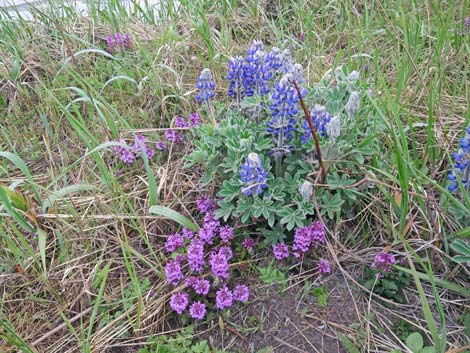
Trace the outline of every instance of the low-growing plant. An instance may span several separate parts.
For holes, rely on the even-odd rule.
[[[236,217],[240,222],[259,221],[269,231],[283,232],[306,226],[310,223],[315,213],[315,201],[321,214],[333,219],[344,213],[350,216],[356,212],[362,192],[356,185],[365,175],[365,164],[380,165],[380,151],[377,135],[381,129],[367,103],[372,93],[368,82],[361,82],[357,71],[349,72],[345,66],[331,70],[317,83],[307,88],[302,66],[294,62],[288,50],[282,51],[274,47],[268,52],[261,42],[255,41],[248,50],[246,58],[238,57],[230,60],[228,77],[229,83],[228,96],[232,97],[233,101],[224,100],[216,104],[208,104],[213,96],[206,92],[216,86],[214,82],[197,83],[206,104],[219,121],[195,129],[195,149],[187,159],[187,166],[200,165],[204,172],[201,183],[206,184],[212,181],[221,186],[218,193],[219,199],[216,216],[225,220]],[[313,200],[314,187],[319,183],[323,186],[316,189],[316,196]],[[306,104],[313,107],[310,112],[306,110]]]
[[[183,318],[187,318],[186,312],[188,308],[190,318],[197,320],[203,320],[210,310],[223,310],[231,307],[237,302],[247,303],[249,296],[249,288],[244,284],[233,285],[231,275],[234,270],[230,265],[230,261],[239,257],[240,253],[234,252],[231,245],[234,237],[234,229],[227,225],[222,225],[220,221],[214,217],[215,205],[208,199],[204,197],[198,199],[197,203],[199,211],[204,215],[204,223],[197,233],[183,227],[182,233],[176,233],[168,237],[165,246],[165,250],[172,258],[165,266],[166,282],[176,288],[170,299],[170,307]],[[190,269],[187,275],[183,272],[186,266]]]
[[[196,342],[194,335],[194,328],[192,325],[188,325],[176,335],[174,337],[163,335],[149,338],[150,344],[148,347],[141,348],[137,353],[227,353],[229,352],[218,350],[212,350],[207,341],[208,340],[200,340]]]

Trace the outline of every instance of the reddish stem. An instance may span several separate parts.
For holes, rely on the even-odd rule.
[[[323,165],[323,162],[320,147],[318,136],[317,132],[314,126],[309,112],[304,102],[301,94],[300,89],[295,80],[289,82],[291,82],[294,86],[297,92],[299,98],[300,104],[304,112],[305,118],[307,121],[313,137],[315,144],[316,152],[320,167],[320,182],[323,182],[325,177],[325,169]]]

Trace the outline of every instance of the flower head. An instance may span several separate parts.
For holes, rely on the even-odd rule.
[[[447,178],[449,182],[448,189],[450,191],[455,191],[459,188],[457,176],[459,177],[463,185],[464,189],[468,192],[470,191],[470,124],[465,131],[465,136],[460,139],[459,150],[452,154],[454,162],[453,169],[449,173]]]
[[[196,293],[200,295],[205,296],[207,295],[210,289],[210,283],[208,280],[202,279],[196,279],[192,285],[192,286]]]
[[[356,91],[355,91],[353,92],[352,92],[345,107],[346,111],[347,111],[350,118],[354,117],[359,109],[360,99],[360,92]]]
[[[222,242],[227,244],[230,243],[234,236],[233,232],[233,228],[227,225],[224,226],[219,229],[219,234]]]
[[[255,243],[255,241],[251,238],[245,238],[242,243],[242,245],[245,249],[250,250],[254,249]]]
[[[182,229],[182,234],[184,238],[188,239],[192,239],[194,235],[194,234],[195,233],[190,230],[184,227]]]
[[[384,271],[385,272],[391,272],[392,268],[392,265],[396,263],[396,260],[394,255],[384,251],[377,254],[376,255],[373,262],[372,267],[373,268],[378,271],[377,276],[377,277],[381,277]]]
[[[171,296],[170,303],[170,307],[180,315],[185,311],[188,305],[189,301],[189,296],[186,292],[182,292],[180,293],[175,293]]]
[[[317,249],[318,243],[325,243],[325,228],[323,223],[316,221],[309,225],[295,230],[293,250],[294,250],[294,256],[299,257],[304,253],[305,253],[309,250],[311,246]]]
[[[320,274],[327,274],[331,272],[330,263],[328,260],[320,259],[318,263],[318,270]]]
[[[184,277],[181,268],[180,262],[176,259],[167,263],[165,267],[165,273],[167,281],[174,286],[177,286],[179,283]]]
[[[247,158],[245,162],[241,167],[240,177],[242,182],[246,184],[243,192],[245,195],[260,194],[264,191],[262,190],[267,187],[266,180],[267,174],[261,162],[259,155],[255,153],[250,153]]]
[[[219,309],[223,309],[231,306],[233,302],[233,295],[231,291],[225,286],[221,288],[216,292],[216,307]]]
[[[249,297],[249,290],[247,286],[245,285],[236,285],[233,291],[233,300],[239,301],[244,303],[248,301]]]
[[[192,271],[197,272],[201,272],[204,267],[205,263],[204,256],[204,242],[198,238],[194,237],[191,241],[187,253],[187,257],[189,266]]]
[[[229,60],[227,79],[229,80],[229,84],[228,95],[231,97],[236,98],[238,102],[244,95],[244,73],[243,69],[244,65],[244,60],[241,56]]]
[[[312,183],[307,180],[305,180],[299,188],[298,190],[303,199],[307,201],[312,197],[313,193],[313,187]]]
[[[165,132],[165,137],[166,137],[168,141],[176,143],[182,143],[183,141],[181,134],[173,129],[166,129]]]
[[[156,143],[155,148],[160,151],[163,151],[166,147],[166,146],[165,142],[161,141],[160,141]]]
[[[178,233],[169,236],[166,241],[165,246],[167,252],[171,253],[178,249],[179,248],[184,246],[184,240],[182,236]]]
[[[325,127],[326,133],[327,134],[329,138],[333,139],[333,140],[339,137],[341,132],[340,120],[339,116],[333,116],[330,121],[326,123]]]
[[[180,128],[186,128],[190,127],[190,123],[184,119],[185,118],[181,116],[177,116],[175,119],[174,124],[175,127]]]
[[[200,103],[208,101],[214,97],[215,93],[214,94],[215,84],[212,75],[209,69],[205,68],[198,77],[196,86],[198,89],[198,93],[196,98]]]
[[[205,317],[206,313],[206,305],[199,301],[196,301],[191,305],[189,310],[190,314],[191,317],[195,319],[201,320]]]
[[[321,105],[315,104],[313,108],[310,113],[313,124],[318,134],[324,138],[327,134],[327,127],[328,123],[330,123],[332,116],[327,112],[325,107]],[[303,144],[306,144],[312,137],[310,129],[306,120],[303,121],[303,127],[305,132],[301,138]]]
[[[297,103],[299,99],[295,88],[291,82],[293,79],[293,75],[289,73],[283,76],[278,83],[275,84],[275,88],[273,93],[271,96],[271,103],[270,107],[271,111],[272,119],[267,122],[267,132],[272,134],[277,140],[277,148],[283,148],[286,140],[290,139],[295,128],[296,121],[295,118],[298,112],[298,105]]]
[[[133,147],[137,156],[141,156],[143,150],[149,160],[151,158],[154,156],[155,152],[152,148],[147,147],[145,137],[139,134],[138,136],[137,134],[134,140],[134,144]]]
[[[275,256],[277,260],[281,260],[285,258],[289,257],[289,251],[288,246],[284,243],[279,243],[273,246],[273,251]]]
[[[196,201],[197,207],[200,212],[204,214],[205,214],[214,210],[215,206],[211,200],[207,197],[203,196],[200,196]]]
[[[243,65],[243,77],[244,93],[249,97],[255,94],[262,96],[266,95],[269,91],[268,81],[272,76],[270,64],[269,60],[267,60],[267,55],[264,49],[263,43],[259,41],[254,41],[252,45],[248,50],[246,59]]]
[[[211,254],[209,262],[210,264],[213,277],[216,278],[227,279],[229,276],[229,266],[227,257],[222,253],[219,250],[219,252]]]
[[[198,113],[196,112],[189,114],[189,120],[191,127],[195,127],[199,125],[200,123],[200,117]]]

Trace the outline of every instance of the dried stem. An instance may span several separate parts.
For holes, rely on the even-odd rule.
[[[326,175],[326,171],[324,167],[321,153],[319,141],[317,132],[314,126],[308,110],[303,99],[301,94],[300,89],[295,80],[289,81],[293,84],[297,92],[301,106],[304,112],[305,117],[307,121],[313,137],[315,144],[316,152],[320,167],[320,177],[319,181],[322,182],[324,181]]]

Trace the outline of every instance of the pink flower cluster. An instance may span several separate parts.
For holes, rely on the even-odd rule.
[[[118,51],[123,51],[128,50],[132,48],[132,44],[130,35],[128,34],[124,34],[124,35],[119,32],[118,32],[114,34],[110,34],[106,37],[107,51],[110,53],[114,53]]]
[[[116,155],[120,156],[121,160],[126,164],[131,164],[137,159],[142,156],[142,152],[143,150],[149,160],[155,155],[155,151],[150,147],[148,147],[145,137],[141,135],[135,135],[134,143],[130,146],[126,143],[124,139],[121,139],[117,141],[125,146],[117,146],[113,147],[113,151]]]
[[[294,242],[292,247],[292,251],[295,258],[299,258],[312,248],[316,249],[318,245],[325,242],[325,228],[323,223],[317,221],[307,226],[295,229]],[[287,244],[283,243],[279,243],[273,246],[273,251],[274,255],[277,260],[282,260],[289,257],[291,253]],[[331,273],[330,264],[327,260],[321,259],[320,260],[317,267],[320,274]]]
[[[200,117],[198,113],[193,113],[189,115],[188,120],[181,116],[177,116],[174,121],[174,126],[179,129],[186,129],[193,128],[198,126],[200,122]],[[168,141],[174,143],[183,143],[183,137],[180,131],[174,130],[176,129],[169,129],[165,130],[165,136]]]
[[[378,271],[376,275],[377,279],[382,277],[384,272],[391,272],[392,270],[392,265],[396,264],[396,259],[394,255],[384,251],[377,254],[376,255],[373,262],[372,267],[373,268]]]
[[[200,197],[197,201],[198,210],[205,215],[204,222],[197,235],[184,227],[181,232],[170,235],[167,239],[165,245],[166,252],[172,255],[172,259],[165,265],[165,274],[167,282],[177,288],[181,283],[185,289],[172,295],[170,301],[170,306],[179,316],[189,308],[189,315],[194,319],[202,320],[205,316],[209,307],[213,306],[220,310],[230,307],[237,301],[245,303],[249,298],[249,290],[246,285],[240,284],[230,289],[228,281],[230,277],[230,261],[234,255],[230,245],[231,241],[234,237],[233,228],[227,225],[221,225],[219,220],[214,217],[215,205],[207,198]],[[188,264],[190,274],[186,279],[182,269]],[[212,290],[215,295],[215,303],[210,303],[213,297],[208,295]],[[210,273],[204,274],[204,270],[210,270]],[[195,300],[190,304],[192,298]],[[209,278],[213,279],[212,284]]]

